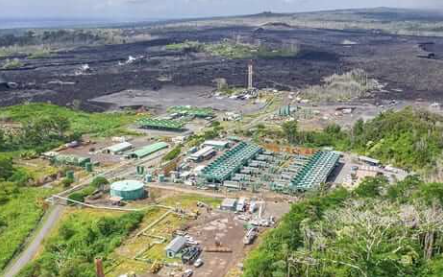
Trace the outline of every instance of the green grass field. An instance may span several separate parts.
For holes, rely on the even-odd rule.
[[[51,191],[52,190],[40,188],[21,188],[19,192],[11,199],[6,203],[0,206],[0,220],[4,223],[0,225],[0,271],[3,270],[9,261],[21,247],[29,235],[37,226],[44,213],[42,202],[44,197],[50,195]]]

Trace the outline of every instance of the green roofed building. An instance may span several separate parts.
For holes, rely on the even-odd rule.
[[[171,113],[177,113],[184,114],[201,118],[214,117],[214,113],[212,109],[210,108],[200,108],[188,106],[173,106],[175,107],[171,107],[168,111]]]
[[[55,164],[68,165],[75,166],[84,167],[87,165],[85,164],[91,163],[91,159],[88,157],[82,157],[74,155],[68,155],[60,154],[53,157],[52,158],[52,162],[56,163]]]
[[[313,155],[309,160],[297,174],[291,182],[290,186],[291,190],[296,191],[304,191],[315,187],[327,181],[327,179],[334,169],[338,162],[340,157],[339,153],[328,151],[320,151]]]
[[[169,120],[163,119],[157,119],[145,118],[137,121],[138,126],[141,128],[146,129],[167,130],[179,131],[184,130],[184,127],[185,123],[180,121]]]
[[[241,142],[218,158],[213,162],[203,169],[201,173],[203,178],[204,178],[209,182],[223,182],[233,177],[235,173],[239,172],[241,168],[248,164],[248,162],[254,158],[264,150],[256,145],[252,143]]]
[[[131,158],[135,158],[140,159],[146,157],[155,153],[161,150],[168,148],[169,145],[167,143],[163,142],[158,142],[153,144],[152,144],[136,150],[129,154],[130,159]]]

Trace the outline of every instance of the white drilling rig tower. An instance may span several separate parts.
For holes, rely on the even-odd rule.
[[[253,88],[253,65],[252,60],[251,60],[248,65],[248,85],[247,89],[250,90],[254,89]]]

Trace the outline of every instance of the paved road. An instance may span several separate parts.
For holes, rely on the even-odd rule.
[[[6,269],[4,277],[13,277],[19,273],[21,269],[23,269],[32,259],[37,253],[44,239],[50,232],[55,226],[63,211],[65,207],[60,205],[56,205],[50,210],[50,214],[44,218],[43,224],[36,235],[32,239],[32,241],[26,248],[18,257],[17,259],[13,261],[13,264]]]

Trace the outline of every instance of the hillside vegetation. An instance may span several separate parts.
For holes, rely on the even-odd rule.
[[[291,134],[286,131],[286,137],[290,136],[292,142],[296,144],[301,144],[314,147],[332,146],[339,150],[346,151],[351,151],[371,156],[380,159],[386,164],[390,163],[402,167],[415,170],[422,170],[431,169],[442,159],[443,141],[443,117],[423,110],[419,110],[409,107],[397,112],[393,111],[389,111],[382,113],[375,118],[366,122],[362,120],[357,121],[351,130],[342,130],[341,127],[335,124],[329,126],[321,132],[308,132],[295,130],[295,134]]]
[[[263,242],[248,258],[245,265],[245,277],[294,277],[298,276],[327,277],[367,277],[420,276],[435,277],[443,275],[442,257],[443,237],[443,184],[437,183],[426,184],[416,177],[412,177],[391,186],[382,176],[374,179],[367,179],[352,194],[341,188],[327,194],[317,193],[294,205],[278,227],[267,234]]]
[[[11,159],[0,156],[0,246],[0,272],[4,269],[7,264],[20,249],[24,243],[29,234],[35,229],[39,222],[45,211],[44,198],[54,191],[50,189],[40,188],[33,188],[26,185],[29,177],[27,173],[14,167]]]
[[[137,213],[125,214],[117,216],[92,216],[85,212],[77,214],[72,214],[60,227],[56,235],[52,237],[48,240],[40,257],[25,268],[18,276],[23,277],[46,276],[54,276],[67,277],[71,276],[80,277],[96,277],[94,263],[94,259],[98,257],[102,257],[106,265],[108,255],[112,253],[114,249],[118,247],[129,234],[138,227],[143,218],[143,214]]]
[[[19,105],[0,109],[0,143],[0,151],[34,150],[40,152],[56,147],[65,142],[79,139],[81,135],[86,134],[98,136],[108,136],[122,134],[127,132],[124,127],[136,120],[136,115],[130,112],[124,113],[87,113],[49,104],[33,103],[34,104]]]

